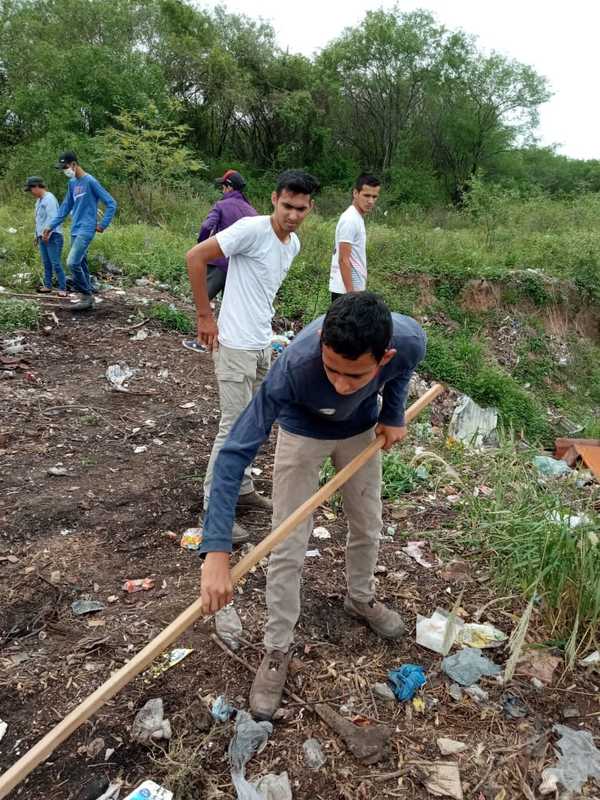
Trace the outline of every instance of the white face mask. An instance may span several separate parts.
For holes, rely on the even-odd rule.
[[[70,179],[75,177],[76,175],[75,170],[71,168],[67,168],[63,170],[64,176]]]

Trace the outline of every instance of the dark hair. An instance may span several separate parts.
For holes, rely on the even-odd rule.
[[[391,340],[393,327],[391,313],[384,301],[377,295],[371,292],[351,292],[341,296],[331,305],[324,319],[321,336],[321,343],[331,347],[336,353],[354,361],[365,353],[371,353],[378,363],[388,348]]]
[[[381,185],[381,181],[373,175],[368,173],[362,173],[357,178],[353,188],[360,193],[360,192],[364,186],[377,187]]]
[[[283,172],[278,176],[275,191],[278,196],[285,190],[295,194],[304,194],[312,196],[318,192],[320,188],[319,181],[313,176],[301,170],[288,170]]]

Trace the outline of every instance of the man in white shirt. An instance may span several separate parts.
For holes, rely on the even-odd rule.
[[[366,231],[363,217],[373,209],[378,199],[381,186],[380,182],[375,176],[364,173],[358,177],[352,192],[352,203],[341,216],[336,227],[334,250],[332,257],[329,286],[332,302],[344,293],[355,291],[365,291],[367,284]]]
[[[198,340],[212,351],[219,388],[221,415],[219,430],[213,446],[204,481],[204,509],[208,507],[214,464],[217,456],[234,423],[251,400],[269,369],[271,357],[273,302],[276,294],[300,248],[300,244],[295,232],[313,206],[313,197],[319,186],[317,180],[305,172],[291,170],[280,174],[272,197],[273,211],[271,215],[244,218],[191,249],[187,254],[187,266],[197,312]],[[207,288],[207,265],[222,257],[229,258],[228,274],[217,325],[210,306]],[[241,485],[238,506],[271,509],[271,501],[255,491],[248,467]],[[240,543],[248,539],[248,532],[236,523],[233,530],[233,543]]]

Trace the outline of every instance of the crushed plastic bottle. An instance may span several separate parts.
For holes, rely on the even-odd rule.
[[[326,758],[322,751],[321,745],[317,739],[313,738],[308,738],[303,744],[304,756],[304,760],[307,767],[312,770],[319,770],[326,762]]]
[[[240,638],[243,632],[242,624],[238,614],[234,607],[231,604],[219,610],[215,616],[215,625],[217,634],[221,640],[234,650],[238,649],[240,645]]]

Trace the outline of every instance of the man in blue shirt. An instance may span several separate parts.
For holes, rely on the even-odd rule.
[[[38,291],[42,293],[50,293],[52,289],[53,270],[55,272],[59,288],[58,295],[66,298],[66,280],[61,261],[61,257],[63,245],[63,229],[60,225],[52,234],[47,242],[42,239],[43,232],[50,221],[56,216],[59,206],[56,198],[46,187],[45,181],[40,176],[29,176],[26,181],[24,191],[29,192],[36,198],[35,211],[35,243],[39,248],[44,270],[44,284]]]
[[[317,490],[321,464],[328,455],[339,471],[380,433],[385,434],[385,450],[406,436],[404,412],[410,377],[425,354],[425,333],[413,318],[391,313],[381,299],[370,292],[346,293],[333,303],[326,315],[309,324],[276,361],[258,391],[232,429],[216,460],[201,550],[206,555],[202,570],[201,593],[204,613],[215,612],[233,599],[229,565],[235,507],[244,470],[267,438],[275,420],[279,425],[273,477],[273,525],[274,529]],[[406,630],[400,615],[374,599],[374,579],[382,522],[381,489],[381,459],[379,453],[363,466],[343,487],[343,504],[349,527],[346,549],[347,594],[343,607],[350,616],[363,620],[381,637],[398,639]],[[300,613],[300,584],[304,558],[312,527],[312,519],[308,519],[272,552],[268,568],[266,596],[268,611],[264,642],[266,652],[253,683],[249,707],[257,718],[270,719],[280,703],[289,661],[293,632]]]
[[[81,295],[78,302],[69,308],[75,311],[93,309],[94,305],[92,294],[92,288],[87,259],[87,251],[96,233],[102,233],[112,221],[117,208],[117,203],[96,178],[85,172],[78,162],[77,155],[72,151],[65,151],[60,155],[56,166],[69,180],[67,193],[57,214],[44,231],[43,236],[44,242],[48,241],[53,231],[64,222],[68,215],[72,212],[71,237],[71,246],[67,259],[67,265],[70,269],[75,290]],[[104,217],[100,223],[96,222],[99,201],[105,205]]]

